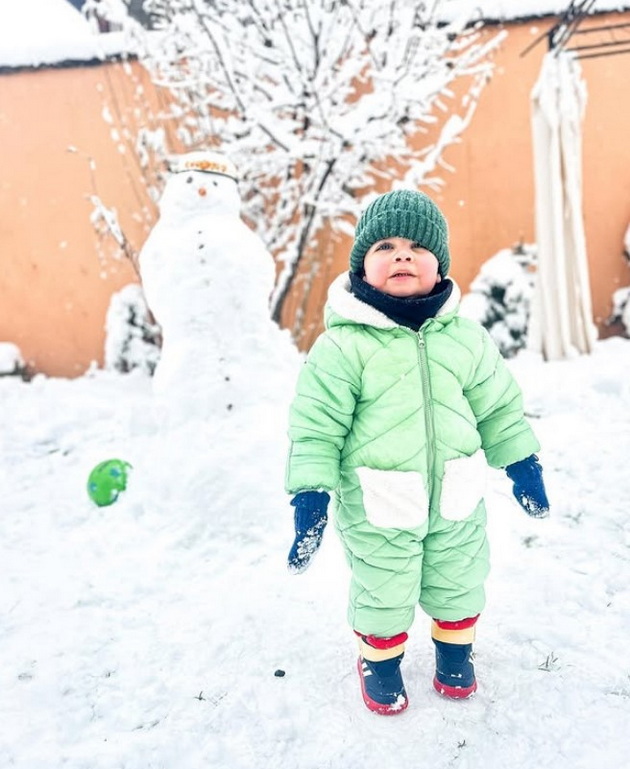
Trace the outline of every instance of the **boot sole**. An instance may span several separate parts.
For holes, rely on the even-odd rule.
[[[454,687],[442,683],[435,677],[433,681],[433,686],[436,692],[442,696],[452,699],[466,699],[472,696],[477,690],[477,684],[476,680],[470,687]]]
[[[367,693],[365,686],[365,679],[363,675],[361,658],[359,657],[357,664],[357,668],[361,684],[361,689],[363,700],[368,709],[373,712],[380,715],[386,715],[390,716],[399,714],[408,708],[408,700],[405,696],[399,695],[398,699],[395,703],[389,704],[379,703],[371,698]]]

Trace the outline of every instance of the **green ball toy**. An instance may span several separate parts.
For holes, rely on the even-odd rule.
[[[100,463],[93,468],[89,475],[87,486],[88,495],[98,507],[110,505],[116,501],[120,493],[126,489],[129,472],[132,466],[128,462],[118,459],[109,459]]]

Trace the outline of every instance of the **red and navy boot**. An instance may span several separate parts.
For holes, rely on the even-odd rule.
[[[472,661],[472,642],[474,638],[474,625],[477,620],[477,616],[456,622],[449,622],[434,620],[432,628],[432,635],[436,651],[436,673],[432,684],[439,694],[454,699],[464,699],[470,697],[477,689],[477,685],[474,668]]]
[[[399,666],[404,656],[404,643],[408,637],[405,632],[390,638],[382,638],[358,634],[361,653],[357,663],[363,699],[369,710],[381,715],[395,715],[404,711],[408,705],[408,700]]]

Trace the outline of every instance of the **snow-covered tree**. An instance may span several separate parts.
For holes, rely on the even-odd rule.
[[[462,315],[481,323],[488,331],[504,357],[512,357],[526,345],[531,303],[534,289],[536,254],[536,246],[520,244],[512,249],[503,249],[483,264],[479,273],[470,286],[470,292],[462,298],[460,311]]]
[[[346,229],[361,207],[363,197],[375,187],[439,185],[436,173],[446,146],[457,141],[471,119],[492,67],[489,56],[502,35],[485,35],[466,18],[448,19],[441,13],[447,2],[412,0],[236,0],[145,0],[144,7],[160,32],[147,33],[135,26],[139,57],[152,74],[155,83],[168,89],[172,99],[170,113],[163,118],[187,149],[214,146],[228,154],[239,170],[245,216],[283,265],[272,301],[273,315],[277,320],[301,259],[324,224]],[[98,5],[110,7],[118,19],[127,0],[104,0]]]

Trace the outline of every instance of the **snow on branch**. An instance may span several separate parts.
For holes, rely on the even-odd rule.
[[[138,272],[137,261],[137,256],[129,241],[121,228],[116,210],[112,208],[108,208],[97,195],[92,194],[87,197],[94,208],[90,215],[90,220],[96,232],[102,237],[109,236],[113,237],[125,257],[128,258],[135,270]]]

